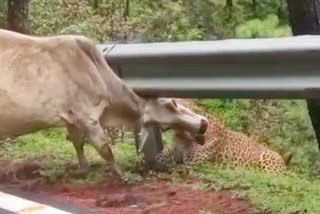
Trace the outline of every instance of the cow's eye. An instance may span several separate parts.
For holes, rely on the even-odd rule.
[[[176,108],[174,104],[171,102],[170,103],[166,103],[165,106],[166,108],[173,112],[176,112]]]
[[[172,101],[173,105],[177,108],[178,106],[175,100],[173,99]]]

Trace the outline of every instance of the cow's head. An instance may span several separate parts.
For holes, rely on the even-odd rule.
[[[185,130],[191,133],[196,136],[196,135],[203,136],[207,129],[208,125],[208,120],[204,117],[192,111],[174,99],[170,98],[158,98],[154,99],[146,99],[145,102],[143,111],[143,125],[146,125],[154,123],[158,123],[162,129],[180,129]]]

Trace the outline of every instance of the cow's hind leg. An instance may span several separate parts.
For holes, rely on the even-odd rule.
[[[74,147],[76,151],[76,153],[78,160],[79,168],[80,172],[88,172],[89,168],[89,164],[85,156],[84,151],[84,146],[85,140],[83,132],[75,127],[73,126],[69,126],[68,128],[68,132],[69,134],[67,138],[68,140],[72,141]]]

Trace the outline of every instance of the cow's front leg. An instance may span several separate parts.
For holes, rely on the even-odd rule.
[[[95,149],[100,155],[100,156],[112,165],[113,171],[121,180],[124,180],[125,178],[120,167],[116,162],[114,158],[114,156],[111,149],[108,144],[108,140],[107,137],[104,132],[103,129],[98,121],[92,121],[87,127],[88,133],[87,131],[89,141]]]
[[[84,136],[80,130],[74,127],[68,127],[68,131],[69,135],[68,134],[67,139],[71,141],[76,151],[76,154],[78,159],[79,171],[84,173],[89,171],[90,167],[88,162],[85,156],[84,151],[84,145],[85,141]]]

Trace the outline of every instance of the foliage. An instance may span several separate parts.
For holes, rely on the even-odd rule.
[[[214,100],[206,99],[198,99],[193,101],[197,104],[205,108],[206,110],[220,118],[225,124],[225,126],[234,130],[241,131],[245,130],[244,129],[243,124],[245,119],[246,113],[247,108],[248,110],[249,104],[248,100],[240,100],[218,99]]]
[[[176,0],[178,1],[166,0],[153,1],[147,0],[130,0],[129,14],[125,15],[125,5],[123,0],[98,0],[98,5],[93,5],[93,0],[32,0],[30,6],[30,15],[32,22],[32,33],[39,35],[66,34],[70,33],[86,35],[99,42],[107,40],[121,40],[158,41],[199,40],[205,39],[230,38],[238,34],[242,37],[257,33],[254,24],[257,24],[258,34],[263,36],[271,34],[275,35],[274,31],[281,35],[286,34],[288,28],[282,26],[278,28],[274,26],[275,22],[282,22],[287,21],[287,17],[283,13],[283,0],[279,1],[275,0],[264,0],[256,1],[255,6],[251,0],[234,0],[232,8],[226,7],[226,1],[222,0],[205,0],[201,1],[185,0]],[[6,10],[6,0],[0,1],[0,22],[5,24]],[[275,20],[278,16],[281,20]]]
[[[32,26],[31,26],[33,34],[42,35],[66,34],[70,33],[75,34],[80,34],[85,35],[98,40],[101,40],[101,36],[97,33],[102,26],[100,25],[102,21],[100,17],[95,16],[94,12],[90,6],[84,1],[80,1],[72,0],[67,3],[67,1],[57,0],[33,0],[31,6],[31,12]],[[43,10],[44,7],[47,10]]]
[[[289,26],[287,25],[280,25],[279,19],[276,15],[272,14],[266,17],[266,18],[262,20],[258,18],[247,21],[237,26],[235,33],[235,36],[240,38],[265,37],[284,37],[291,36],[291,30]]]
[[[0,28],[6,28],[7,26],[6,18],[7,16],[7,1],[3,0],[0,0]]]

